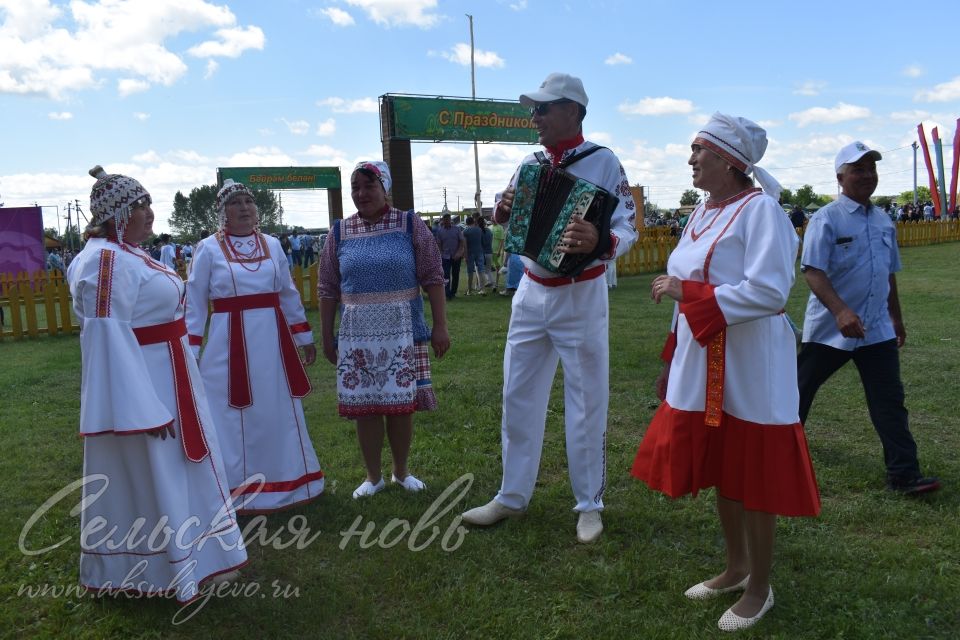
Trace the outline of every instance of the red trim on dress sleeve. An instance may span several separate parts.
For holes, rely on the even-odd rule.
[[[661,360],[667,363],[672,362],[677,343],[676,331],[669,333],[660,355]]]
[[[202,346],[202,342],[203,338],[202,336],[192,335],[192,334],[188,336],[189,344],[191,346]]]
[[[96,317],[101,318],[110,318],[113,276],[114,274],[115,254],[112,250],[102,249],[100,255],[100,261],[98,275],[96,312]]]
[[[710,340],[727,326],[726,321],[714,295],[714,286],[706,283],[682,280],[683,300],[679,305],[680,313],[684,314],[690,327],[694,337],[702,346],[706,346]]]
[[[294,324],[289,326],[291,333],[294,334],[310,331],[311,328],[308,322]]]

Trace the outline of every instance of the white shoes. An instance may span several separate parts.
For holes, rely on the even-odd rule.
[[[599,510],[580,512],[576,529],[578,542],[587,544],[592,543],[599,538],[603,530],[603,526]]]
[[[741,591],[746,589],[749,579],[749,575],[737,584],[728,587],[720,588],[713,588],[706,586],[704,581],[688,589],[684,594],[688,598],[694,600],[705,600],[713,598],[722,594],[737,591]]]
[[[398,479],[393,473],[391,477],[392,482],[398,484],[406,490],[410,492],[418,492],[426,489],[426,484],[411,474],[409,474],[402,480]]]
[[[469,524],[481,526],[488,526],[507,518],[520,516],[525,512],[522,510],[509,508],[494,499],[485,505],[468,510],[462,514],[462,520]]]
[[[773,596],[772,586],[769,590],[767,598],[760,610],[755,616],[748,618],[741,617],[733,613],[732,608],[727,610],[721,617],[718,622],[718,628],[723,631],[735,631],[752,627],[771,609],[774,604],[774,594]]]
[[[359,486],[355,489],[352,495],[353,499],[357,499],[372,496],[384,489],[385,485],[383,478],[381,478],[376,484],[372,483],[368,480],[366,480]]]

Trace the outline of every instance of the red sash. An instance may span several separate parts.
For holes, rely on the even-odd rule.
[[[239,410],[253,405],[242,312],[249,309],[273,308],[275,312],[281,356],[291,396],[297,398],[305,397],[311,390],[309,379],[301,361],[289,327],[279,303],[279,293],[253,294],[212,300],[214,313],[229,313],[228,362],[228,405]]]
[[[174,385],[181,440],[185,455],[192,462],[202,462],[209,454],[188,373],[185,350],[180,339],[187,334],[185,320],[182,318],[171,322],[136,328],[133,331],[140,345],[167,343],[171,359],[174,379]]]

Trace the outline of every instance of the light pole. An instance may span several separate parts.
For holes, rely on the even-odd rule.
[[[479,169],[478,144],[475,139],[473,144],[475,160],[476,189],[475,196],[475,205],[477,213],[482,215],[482,206],[480,182]],[[470,51],[471,73],[471,86],[472,90],[471,95],[474,100],[476,99],[475,80],[474,36],[473,27],[473,15],[466,14],[469,20],[470,30]]]

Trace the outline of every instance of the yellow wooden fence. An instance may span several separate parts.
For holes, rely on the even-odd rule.
[[[18,274],[0,274],[0,310],[3,316],[3,323],[0,327],[0,341],[9,338],[37,337],[43,335],[79,332],[79,324],[72,311],[72,303],[68,283],[61,272],[40,270],[32,273],[22,272]],[[316,289],[317,277],[317,264],[309,268],[294,267],[292,276],[307,309],[317,308],[318,304]]]
[[[5,319],[0,329],[0,341],[9,338],[33,337],[78,331],[80,327],[72,314],[70,292],[64,277],[58,270],[50,273],[41,270],[33,273],[0,274],[0,309]],[[669,227],[640,228],[638,240],[628,253],[617,259],[618,275],[629,275],[661,271],[665,269],[668,256],[678,242],[678,237],[673,235]],[[898,245],[902,248],[960,241],[960,222],[955,220],[939,222],[897,222]],[[293,279],[307,309],[316,309],[319,305],[316,291],[317,279],[317,263],[308,268],[295,267],[292,272]],[[802,236],[803,228],[797,231]]]

